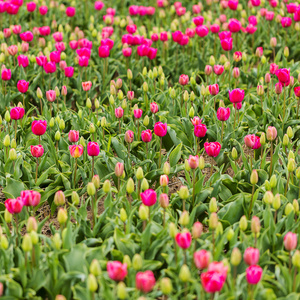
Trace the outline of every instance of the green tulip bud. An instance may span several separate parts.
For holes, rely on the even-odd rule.
[[[218,236],[223,234],[223,227],[221,222],[218,222],[216,230],[216,236]]]
[[[149,208],[147,206],[141,205],[139,208],[139,215],[140,219],[144,221],[148,219],[149,213]]]
[[[295,160],[292,158],[290,159],[289,159],[288,163],[287,168],[289,172],[293,172],[295,170],[296,166]]]
[[[133,76],[132,71],[129,69],[127,69],[127,78],[130,80],[132,80]]]
[[[5,120],[7,123],[10,122],[11,119],[9,111],[6,111],[5,116],[4,115]]]
[[[217,212],[218,208],[217,202],[215,197],[212,197],[209,204],[209,211],[210,213]]]
[[[242,216],[239,223],[239,227],[241,231],[246,231],[248,226],[247,219],[245,215],[243,216]]]
[[[65,123],[63,119],[61,119],[59,123],[59,128],[62,132],[65,128]]]
[[[226,235],[228,241],[231,241],[234,235],[234,230],[231,228],[230,227],[227,233],[227,237]]]
[[[105,182],[103,184],[103,190],[105,193],[109,193],[111,190],[111,184],[109,180],[105,180]]]
[[[6,236],[5,235],[1,235],[0,240],[1,248],[5,250],[8,249],[9,245],[9,243]]]
[[[127,219],[127,214],[125,209],[123,208],[121,208],[120,213],[120,218],[123,223],[125,223]]]
[[[214,212],[212,213],[211,214],[209,220],[209,228],[213,230],[215,230],[217,228],[218,224],[218,217],[216,213]]]
[[[140,180],[144,178],[144,176],[143,169],[140,167],[139,167],[136,172],[136,176],[137,180]]]
[[[165,277],[160,280],[160,288],[162,292],[164,295],[168,295],[172,293],[173,288],[172,285],[172,280],[171,282],[170,278]]]
[[[128,194],[132,194],[133,193],[135,188],[133,179],[131,178],[129,178],[127,182],[126,189],[126,190]]]
[[[117,285],[117,295],[118,299],[126,299],[128,298],[128,294],[127,292],[125,283],[121,281],[121,283],[120,281]]]
[[[300,251],[298,250],[296,250],[292,258],[292,261],[293,265],[299,269],[300,267]]]
[[[234,266],[238,266],[240,263],[242,259],[242,255],[240,250],[236,247],[232,250],[231,257],[231,264]]]
[[[171,222],[169,225],[169,233],[171,238],[175,238],[175,237],[177,233],[177,229],[175,224]]]
[[[292,139],[294,135],[293,130],[290,125],[287,129],[287,134],[290,139]]]
[[[189,99],[189,95],[188,91],[185,90],[183,96],[184,101],[187,102]]]
[[[190,219],[188,211],[183,211],[179,219],[179,223],[183,226],[186,227],[189,223]]]
[[[55,140],[58,141],[60,140],[61,136],[61,135],[59,131],[56,131],[55,136]]]
[[[54,242],[55,249],[59,250],[61,247],[62,243],[61,238],[59,234],[60,233],[55,233],[53,237],[52,238],[53,244]]]
[[[295,213],[298,213],[299,211],[299,204],[297,199],[294,199],[293,202],[293,206]]]
[[[214,66],[215,64],[215,60],[214,56],[210,56],[209,61],[209,65]]]
[[[184,200],[188,199],[189,195],[189,191],[187,186],[181,186],[179,191],[178,194],[179,192],[179,197],[183,200]]]
[[[5,222],[7,223],[11,223],[12,219],[12,213],[11,215],[7,209],[5,209],[4,218]]]
[[[98,285],[96,277],[92,274],[89,274],[87,280],[87,287],[90,292],[94,293],[98,289]]]
[[[285,208],[285,215],[289,215],[290,213],[294,212],[294,208],[292,204],[291,203],[287,203],[287,204]]]
[[[89,196],[94,196],[96,194],[96,190],[95,186],[93,182],[89,182],[87,186],[87,192]]]
[[[295,156],[293,152],[290,150],[288,156],[288,160],[293,159],[295,160]]]
[[[148,189],[149,189],[149,185],[147,179],[145,178],[143,178],[141,184],[141,189],[144,191]]]
[[[277,179],[275,174],[273,175],[272,176],[270,180],[270,185],[273,190],[277,185]]]
[[[189,111],[189,117],[192,118],[194,117],[195,112],[193,107],[191,107]]]
[[[31,231],[30,233],[30,237],[33,245],[34,245],[38,244],[39,241],[39,237],[37,233],[35,232],[37,231]]]
[[[13,147],[11,150],[10,148],[9,154],[9,158],[11,161],[15,161],[17,158],[17,153],[15,149]]]
[[[185,159],[185,169],[188,173],[191,169],[188,161],[188,159]]]
[[[280,194],[276,194],[273,200],[272,205],[275,210],[278,210],[280,208],[281,204]]]
[[[40,99],[44,96],[43,95],[41,90],[38,86],[37,91],[37,95],[38,99]]]
[[[147,82],[144,82],[143,85],[143,89],[144,93],[148,92],[148,86]]]
[[[289,49],[290,48],[286,47],[284,49],[284,56],[287,57],[289,56]]]
[[[191,276],[191,274],[189,268],[185,263],[184,266],[183,264],[180,270],[179,277],[179,279],[183,282],[188,282],[190,280]]]
[[[73,191],[71,197],[71,198],[73,205],[78,206],[80,201],[80,199],[78,193],[75,191]]]
[[[289,138],[287,134],[286,133],[283,137],[283,144],[284,146],[288,146],[289,142]]]
[[[59,208],[57,216],[57,219],[60,224],[61,225],[66,223],[68,218],[67,213],[65,209],[61,207],[62,208]]]
[[[22,248],[24,252],[28,252],[32,250],[33,244],[32,246],[32,242],[29,234],[25,234],[23,238],[22,244]]]
[[[140,254],[135,254],[133,257],[132,261],[132,265],[134,269],[135,270],[137,271],[141,269],[143,265],[143,260]]]
[[[101,270],[99,262],[97,259],[93,259],[92,261],[89,269],[91,274],[93,274],[95,276],[99,276],[101,274]]]
[[[201,155],[199,159],[199,166],[200,170],[203,170],[205,167],[205,161],[203,156]]]
[[[38,227],[37,222],[35,218],[31,216],[31,217],[28,218],[27,223],[27,227],[26,225],[27,232],[31,233],[29,232],[33,231],[37,231]]]
[[[274,197],[272,192],[271,191],[267,191],[264,195],[263,200],[266,204],[270,204],[270,206],[273,202]]]
[[[143,123],[143,124],[146,128],[149,124],[149,118],[147,114],[144,118]]]
[[[232,157],[235,161],[236,159],[237,161],[238,155],[237,151],[235,147],[233,147],[232,150]]]

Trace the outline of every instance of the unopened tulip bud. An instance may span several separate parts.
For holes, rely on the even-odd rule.
[[[192,237],[195,239],[200,238],[201,234],[202,236],[203,231],[203,227],[202,223],[198,222],[196,222],[193,224],[192,231]]]
[[[257,94],[260,96],[264,94],[264,89],[262,85],[258,85],[257,88]]]
[[[185,227],[189,224],[190,216],[189,218],[189,213],[187,211],[183,211],[179,219],[179,223],[183,226]]]
[[[89,274],[87,280],[87,287],[89,291],[93,293],[96,292],[96,291],[98,287],[97,279],[96,278],[93,274]]]
[[[188,173],[191,169],[188,161],[188,159],[185,159],[185,169]]]
[[[37,231],[38,226],[37,223],[36,219],[35,218],[31,216],[31,217],[28,218],[27,223],[27,227],[26,225],[27,232],[31,233],[29,232],[33,231]]]
[[[109,180],[105,180],[105,182],[103,184],[103,190],[105,193],[109,193],[111,189],[111,184]]]
[[[43,95],[41,90],[38,86],[37,91],[37,96],[40,100],[43,96]]]
[[[139,208],[139,215],[140,219],[144,221],[145,219],[146,221],[149,215],[149,208],[147,206],[141,205]]]
[[[203,156],[201,155],[199,159],[199,166],[200,170],[203,170],[205,167],[205,161]]]
[[[169,278],[165,277],[161,279],[160,284],[160,288],[162,292],[164,295],[168,295],[171,294],[171,293],[173,289],[172,282]]]
[[[120,281],[117,285],[117,295],[118,299],[122,299],[120,300],[126,299],[128,298],[128,294],[127,292],[125,283],[121,281],[121,283]]]
[[[209,211],[210,213],[217,212],[218,208],[217,202],[215,197],[212,197],[209,204]]]
[[[289,144],[289,138],[287,134],[286,133],[283,137],[283,144],[284,146],[288,146]]]
[[[140,167],[139,167],[136,172],[136,176],[137,180],[140,180],[144,178],[144,176],[143,169]]]
[[[181,268],[179,274],[179,279],[183,282],[188,282],[190,280],[191,276],[191,274],[189,268],[185,263]]]
[[[276,194],[273,200],[272,205],[275,210],[278,210],[279,209],[281,205],[280,194]]]
[[[231,241],[234,236],[234,230],[231,228],[230,227],[227,233],[227,237],[226,235],[228,241]]]
[[[273,48],[275,48],[277,44],[277,39],[274,37],[272,37],[270,41],[270,46]]]
[[[39,237],[36,231],[31,231],[30,233],[30,237],[33,245],[34,245],[38,244],[39,240]]]
[[[61,248],[62,243],[61,238],[59,233],[55,233],[53,237],[52,238],[53,244],[54,242],[55,249],[57,249],[57,250]]]
[[[17,158],[17,153],[15,149],[13,147],[11,150],[10,148],[9,154],[9,158],[11,161],[15,161]]]
[[[165,162],[163,166],[163,172],[165,175],[169,175],[170,173],[170,164],[167,162]]]
[[[9,244],[9,243],[6,236],[5,235],[1,235],[0,240],[0,244],[2,249],[6,250],[8,248]]]
[[[141,269],[143,265],[143,260],[140,254],[135,254],[133,257],[132,261],[132,265],[134,269],[135,270],[137,271]]]
[[[93,274],[95,276],[99,276],[101,274],[101,270],[99,262],[97,259],[93,259],[93,261],[92,261],[89,269],[91,274]]]
[[[287,57],[289,56],[289,49],[290,48],[286,47],[284,49],[284,56]]]
[[[143,178],[141,184],[141,189],[144,191],[148,189],[149,189],[149,184],[146,178]]]
[[[107,124],[106,119],[107,118],[103,117],[101,119],[101,127],[104,127],[102,128],[106,127]]]
[[[217,228],[218,224],[218,217],[216,213],[214,212],[212,213],[211,214],[209,220],[209,228],[213,230],[215,230]]]
[[[132,264],[131,261],[130,257],[128,255],[124,255],[123,260],[123,264],[126,263],[128,268],[130,268]]]
[[[179,192],[179,197],[184,200],[188,199],[189,195],[189,191],[187,186],[181,186],[179,191],[178,194]]]
[[[292,261],[293,265],[299,269],[300,267],[300,251],[298,250],[296,250],[292,258]]]
[[[81,136],[79,142],[79,144],[83,146],[85,149],[86,145],[85,141],[83,137],[83,136]]]
[[[96,194],[96,190],[95,186],[93,182],[89,182],[87,186],[87,192],[89,196],[92,196]]]
[[[290,125],[287,129],[287,134],[290,139],[292,139],[294,135],[293,130],[291,126]]]
[[[53,128],[55,124],[55,119],[53,117],[50,119],[49,126],[51,128]]]
[[[240,75],[240,71],[238,67],[235,67],[234,69],[233,67],[232,76],[237,79],[237,77],[238,79]]]
[[[290,159],[289,159],[288,163],[287,168],[289,172],[293,172],[295,170],[296,166],[295,160],[292,158]]]
[[[236,159],[237,161],[238,155],[237,151],[235,147],[233,147],[232,150],[232,157],[235,161]]]
[[[294,199],[293,201],[293,205],[295,213],[298,213],[299,211],[299,203],[297,199]]]
[[[267,60],[265,56],[263,55],[261,58],[261,63],[264,64],[268,61]]]
[[[263,200],[266,204],[270,204],[271,205],[274,199],[273,193],[271,191],[267,191],[264,195]]]
[[[10,122],[11,119],[9,111],[6,111],[4,118],[7,123]]]
[[[130,80],[132,80],[133,76],[132,71],[129,69],[127,69],[127,78]]]
[[[63,192],[61,191],[57,191],[55,194],[54,198],[54,202],[56,206],[63,206],[65,203],[65,196]]]
[[[25,234],[23,238],[22,244],[22,248],[24,252],[28,252],[32,250],[33,245],[32,244],[31,238],[29,234]]]
[[[75,206],[79,205],[80,199],[78,193],[75,191],[73,191],[71,197],[72,202]]]
[[[149,118],[147,114],[144,118],[143,123],[143,124],[146,128],[149,124]]]
[[[92,104],[90,98],[87,98],[86,102],[86,106],[89,110],[92,106]]]
[[[296,175],[297,179],[300,179],[300,167],[298,167],[296,171]]]
[[[215,60],[214,56],[210,56],[209,61],[209,65],[214,66],[215,64]]]
[[[265,145],[266,143],[266,138],[265,133],[262,133],[260,139],[260,141],[261,145]]]
[[[295,156],[292,150],[290,150],[288,154],[288,160],[293,159],[295,160]]]
[[[147,82],[144,82],[143,85],[143,90],[145,93],[148,92],[148,86]]]
[[[62,132],[65,128],[65,123],[63,119],[61,119],[59,123],[59,128]]]
[[[242,216],[239,223],[239,227],[241,231],[246,231],[246,230],[248,226],[248,224],[246,216],[244,216],[246,215]]]
[[[230,261],[233,266],[238,266],[240,263],[242,259],[242,255],[240,250],[236,247],[232,250],[231,256],[231,260]]]
[[[256,234],[260,232],[260,221],[258,217],[254,216],[253,215],[251,222],[251,229],[252,233]]]
[[[223,226],[221,222],[218,222],[216,230],[216,236],[222,235],[223,233]]]
[[[285,215],[289,215],[290,213],[294,212],[294,208],[292,204],[291,203],[287,203],[287,204],[285,208]]]
[[[124,224],[126,222],[127,218],[127,214],[125,209],[123,208],[121,208],[120,213],[120,219]]]
[[[128,194],[132,194],[134,191],[135,185],[134,187],[134,182],[132,178],[129,178],[127,182],[126,189],[126,190]]]
[[[176,226],[172,221],[169,225],[169,233],[171,238],[175,238],[176,234],[177,234],[177,230]]]
[[[257,184],[258,180],[258,174],[256,170],[254,169],[253,168],[250,178],[250,183],[253,185]]]
[[[5,222],[7,223],[11,223],[12,219],[12,213],[11,215],[7,209],[5,209],[4,218]]]
[[[60,225],[65,224],[68,218],[66,210],[63,208],[61,208],[58,210],[57,219],[60,224]]]

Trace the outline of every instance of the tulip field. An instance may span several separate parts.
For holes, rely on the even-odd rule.
[[[7,300],[21,299],[46,300],[116,300],[120,299],[149,300],[300,300],[300,247],[298,242],[300,231],[300,118],[299,114],[300,94],[300,2],[272,0],[208,0],[175,2],[171,0],[136,1],[0,0],[0,55],[1,77],[0,110],[0,298]]]

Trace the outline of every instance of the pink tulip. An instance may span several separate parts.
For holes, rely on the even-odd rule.
[[[46,99],[50,102],[54,102],[56,98],[56,92],[53,90],[48,90],[50,91],[46,91]]]
[[[241,22],[235,19],[230,19],[228,26],[228,28],[230,31],[231,32],[235,33],[241,30]]]
[[[29,2],[25,5],[27,6],[27,11],[30,12],[34,12],[36,8],[36,3],[34,2]]]
[[[278,78],[279,82],[284,86],[288,86],[290,82],[290,69],[286,69],[284,68],[282,69],[278,69],[275,73],[275,74]]]
[[[89,156],[98,156],[100,152],[99,144],[96,142],[88,142],[87,147],[87,152]]]
[[[47,127],[47,121],[37,120],[35,120],[32,122],[31,129],[33,133],[34,134],[38,136],[41,136],[45,134]]]
[[[166,135],[167,133],[167,123],[157,122],[156,122],[154,126],[154,131],[155,135],[156,135],[160,137],[162,137]]]
[[[292,24],[292,19],[289,17],[282,17],[281,20],[281,24],[283,28],[286,28],[291,26]]]
[[[250,247],[246,249],[244,253],[244,260],[246,264],[251,265],[256,265],[258,263],[260,255],[259,250],[255,248]]]
[[[25,112],[24,108],[20,107],[13,107],[10,112],[10,115],[11,119],[15,120],[19,120],[19,119],[23,118]]]
[[[193,254],[195,266],[200,270],[206,269],[208,266],[210,262],[211,256],[209,252],[205,250],[201,250],[194,252],[194,256]]]
[[[40,202],[41,198],[41,194],[39,192],[30,190],[24,190],[23,192],[22,190],[20,195],[22,199],[24,207],[25,206],[30,206],[34,207],[38,205]]]
[[[4,81],[9,81],[11,78],[11,70],[9,69],[3,68],[5,69],[2,69],[1,75],[1,79]]]
[[[290,232],[288,232],[284,237],[284,245],[286,250],[289,251],[289,252],[294,250],[295,248],[296,250],[297,244],[297,234]]]
[[[66,11],[66,15],[69,17],[73,17],[75,15],[76,11],[75,7],[67,7]]]
[[[142,116],[143,111],[140,109],[134,109],[134,116],[136,119],[140,119]]]
[[[157,199],[157,195],[155,191],[151,189],[148,189],[141,193],[140,194],[140,195],[142,202],[145,206],[152,206],[156,203]]]
[[[72,77],[73,77],[74,72],[74,68],[70,66],[71,67],[66,67],[64,70],[65,76],[69,78]]]
[[[217,84],[212,84],[214,85],[209,85],[209,91],[211,95],[217,95],[219,92],[219,85]]]
[[[125,133],[124,140],[125,138],[125,142],[130,143],[132,143],[134,139],[134,135],[133,131],[129,130],[128,129]]]
[[[37,158],[42,156],[44,152],[44,149],[42,145],[37,145],[35,146],[31,145],[31,152],[32,156]]]
[[[123,113],[124,113],[123,109],[120,107],[119,107],[115,109],[115,115],[117,119],[119,119],[123,117]]]
[[[283,87],[281,83],[279,82],[275,84],[275,93],[277,94],[281,94],[282,92]]]
[[[115,168],[115,174],[117,177],[121,177],[123,175],[124,169],[124,164],[120,162],[117,162]]]
[[[272,141],[274,141],[276,139],[277,135],[277,129],[273,126],[269,126],[267,129],[266,134],[267,140]]]
[[[245,91],[238,88],[236,89],[231,90],[233,91],[229,91],[229,98],[230,102],[234,103],[238,103],[243,101],[245,95]]]
[[[208,35],[209,31],[208,27],[204,25],[200,25],[202,26],[197,26],[195,30],[197,35],[201,37],[204,37]]]
[[[24,80],[19,80],[17,84],[17,88],[19,92],[24,93],[26,93],[28,89],[29,85],[29,82],[28,82]]]
[[[239,2],[236,0],[229,0],[228,3],[228,7],[232,10],[236,10]]]
[[[153,102],[151,103],[150,104],[150,109],[151,113],[156,114],[157,113],[159,109],[157,103]]]
[[[178,246],[183,249],[186,249],[190,247],[192,239],[191,234],[190,232],[186,231],[187,232],[178,233],[176,234],[175,239]]]
[[[150,129],[148,129],[141,132],[141,137],[142,141],[147,143],[151,141],[152,139],[152,134]]]
[[[74,130],[70,130],[68,136],[69,141],[72,143],[74,143],[78,141],[79,139],[79,131]]]
[[[94,6],[95,10],[99,10],[98,11],[102,10],[103,6],[104,8],[104,3],[101,1],[96,1],[94,4]]]
[[[199,124],[194,126],[194,135],[199,138],[201,138],[205,136],[207,131],[207,128],[205,124],[201,124],[201,123]]]
[[[169,181],[168,175],[161,175],[160,178],[160,186],[165,187],[168,185]]]
[[[256,136],[253,134],[251,135],[247,135],[244,137],[244,141],[247,147],[251,148],[252,149],[259,149],[261,147],[260,138],[261,137]]]
[[[209,142],[211,143],[205,142],[204,145],[205,150],[208,155],[209,156],[213,157],[217,157],[219,155],[221,148],[221,144],[218,142]]]
[[[92,82],[90,81],[86,81],[88,82],[82,82],[82,87],[84,91],[89,91],[90,90],[92,86]]]
[[[233,46],[233,40],[232,38],[229,38],[221,40],[221,46],[224,51],[228,51],[232,50]]]
[[[199,125],[202,123],[202,119],[201,119],[197,116],[196,116],[192,119],[191,120],[191,121],[194,126]]]
[[[99,57],[104,58],[108,57],[110,53],[109,52],[109,47],[107,46],[100,46],[98,50]]]
[[[69,148],[70,153],[73,158],[78,158],[82,156],[84,149],[82,145],[70,145]]]
[[[132,53],[132,49],[129,47],[125,48],[124,49],[123,47],[122,52],[125,58],[126,57],[130,57]]]
[[[199,165],[199,159],[198,155],[194,156],[190,155],[188,161],[188,163],[191,169],[196,169]]]
[[[40,14],[42,15],[46,15],[48,11],[48,7],[46,6],[40,6],[39,9]]]
[[[224,66],[220,65],[214,65],[213,70],[216,75],[221,75],[224,71]]]
[[[300,96],[300,87],[296,87],[295,86],[294,91],[295,96],[299,98]]]
[[[223,32],[219,32],[219,36],[220,40],[227,39],[231,38],[232,34],[230,31],[221,31]]]
[[[217,111],[217,116],[218,120],[223,121],[229,120],[228,119],[230,116],[230,108],[219,107]]]
[[[41,67],[45,66],[46,62],[47,64],[47,56],[38,56],[36,57],[36,61],[38,65],[39,66],[43,66]]]
[[[246,279],[248,283],[252,285],[256,285],[261,279],[262,273],[263,271],[261,267],[257,265],[250,265],[246,270]]]
[[[128,273],[127,269],[127,265],[126,263],[122,264],[121,262],[117,261],[111,261],[107,263],[107,270],[109,278],[115,281],[123,281],[127,275]]]
[[[33,35],[31,31],[27,31],[20,34],[20,36],[21,40],[26,42],[30,42],[32,41],[34,36]]]
[[[13,214],[17,214],[21,212],[23,207],[23,202],[21,197],[19,197],[15,199],[7,199],[4,204],[9,213]]]
[[[46,73],[50,73],[50,74],[55,72],[56,70],[56,64],[53,62],[48,62],[44,65],[44,69]]]
[[[29,65],[29,61],[27,56],[23,55],[19,55],[17,58],[18,62],[18,65],[23,67],[25,68]]]
[[[152,271],[147,271],[143,272],[138,272],[136,275],[136,288],[144,293],[147,293],[151,291],[155,285],[156,282],[155,279],[154,275]]]

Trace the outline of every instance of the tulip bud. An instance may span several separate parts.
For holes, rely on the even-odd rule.
[[[134,187],[134,182],[132,178],[129,178],[127,182],[126,189],[126,190],[128,194],[132,194],[134,191],[135,185]]]
[[[214,212],[212,213],[211,214],[209,220],[209,228],[213,230],[215,230],[217,228],[218,224],[218,217],[216,213]]]
[[[149,208],[147,206],[143,205],[142,204],[139,208],[139,215],[140,219],[144,221],[145,220],[147,220],[149,215]]]
[[[89,269],[91,274],[93,274],[95,276],[99,276],[101,274],[101,270],[99,262],[97,259],[93,259],[93,261],[92,261]]]
[[[134,269],[134,270],[138,271],[139,270],[143,267],[143,260],[140,254],[135,254],[133,257],[132,261],[132,265]]]
[[[218,208],[217,202],[215,197],[212,197],[209,204],[209,211],[210,213],[217,212]]]
[[[292,139],[294,135],[293,130],[290,125],[287,129],[287,134],[290,139]]]
[[[62,132],[65,128],[65,123],[63,119],[61,119],[59,123],[59,128]]]
[[[4,115],[5,120],[7,123],[10,122],[11,119],[9,111],[6,111],[5,116]]]
[[[179,219],[179,223],[183,226],[186,227],[189,223],[190,219],[189,214],[187,211],[183,211]]]
[[[299,204],[297,199],[294,199],[293,202],[293,206],[295,213],[298,213],[299,211]]]
[[[111,189],[111,184],[109,180],[105,180],[105,182],[103,184],[103,190],[105,193],[109,193]]]
[[[55,136],[55,140],[58,141],[60,140],[61,136],[61,135],[59,131],[56,131]]]
[[[227,237],[226,235],[228,241],[231,241],[234,235],[234,230],[231,228],[230,227],[227,233]]]
[[[272,205],[275,210],[278,210],[279,209],[281,205],[280,194],[276,194],[273,200]]]
[[[293,265],[299,269],[300,267],[300,251],[298,250],[296,250],[292,258],[292,261]]]
[[[188,199],[189,195],[189,191],[187,186],[181,186],[179,191],[178,194],[179,192],[179,197],[183,200],[184,200]]]
[[[289,138],[287,134],[284,134],[283,139],[283,144],[284,146],[288,146],[289,142]]]
[[[94,124],[92,123],[90,123],[89,127],[89,131],[91,134],[95,133],[96,129]]]
[[[33,245],[32,244],[31,238],[29,234],[25,234],[23,238],[22,244],[22,248],[24,252],[28,252],[32,250]]]
[[[55,194],[54,198],[54,202],[56,206],[63,206],[65,203],[65,196],[63,192],[61,191],[57,191]]]
[[[6,236],[5,235],[1,235],[0,240],[1,248],[5,250],[8,249],[9,243]]]
[[[277,44],[277,39],[274,37],[272,37],[270,41],[270,46],[273,48],[275,48]]]
[[[61,248],[62,241],[61,240],[59,233],[55,233],[53,237],[52,238],[53,244],[54,242],[55,249],[57,249],[57,250]]]
[[[78,193],[75,191],[73,191],[71,197],[72,203],[76,206],[78,206],[80,201],[80,199]]]
[[[66,210],[63,208],[61,208],[58,210],[57,219],[60,224],[60,225],[65,224],[68,218]]]
[[[117,295],[118,299],[126,299],[128,298],[128,294],[127,292],[125,283],[121,281],[121,282],[118,283],[117,288]]]
[[[297,167],[296,174],[297,179],[300,179],[300,166],[298,169]]]
[[[103,117],[101,119],[101,127],[104,127],[102,128],[106,127],[106,119],[107,118]]]
[[[175,224],[171,222],[169,225],[169,233],[171,238],[175,238],[175,237],[177,233],[177,229]]]
[[[136,172],[136,179],[139,180],[143,179],[144,177],[143,169],[140,167],[139,167]]]
[[[179,277],[179,279],[183,282],[188,282],[190,280],[191,276],[189,268],[186,264],[183,264],[180,270]]]
[[[169,199],[167,194],[163,193],[161,195],[160,193],[159,200],[160,206],[163,208],[167,208],[169,205]]]
[[[262,85],[258,85],[257,88],[257,94],[260,96],[264,94],[264,89]]]
[[[285,215],[289,215],[290,213],[294,212],[294,208],[292,204],[291,203],[287,203],[287,204],[285,208]]]
[[[209,61],[209,65],[214,66],[215,64],[215,60],[214,56],[210,56]]]
[[[270,83],[271,79],[270,73],[266,73],[265,76],[265,81],[268,85]]]
[[[263,55],[261,58],[261,63],[264,64],[268,61],[267,60],[265,56]]]
[[[254,216],[253,215],[251,222],[251,229],[252,233],[256,234],[260,232],[260,221],[258,217]]]
[[[35,218],[31,216],[31,217],[28,218],[27,223],[27,227],[26,225],[27,232],[31,233],[29,232],[33,231],[37,231],[38,225],[37,227],[37,222]]]
[[[89,291],[93,293],[96,292],[96,291],[98,287],[97,279],[96,278],[93,274],[89,274],[87,280],[87,287]]]
[[[196,97],[193,91],[190,93],[190,98],[191,102],[194,102]],[[191,119],[193,117],[192,115]]]
[[[203,170],[205,168],[205,164],[204,157],[201,155],[199,159],[199,166],[200,170]]]
[[[33,245],[34,245],[38,244],[39,241],[39,237],[37,233],[35,232],[37,231],[31,231],[30,233],[30,237]]]
[[[264,195],[263,200],[266,204],[272,204],[274,197],[272,192],[271,191],[267,191]]]
[[[96,190],[95,186],[93,182],[89,182],[87,186],[87,192],[89,196],[94,196],[96,194]]]
[[[276,187],[277,185],[277,179],[275,174],[273,175],[272,176],[270,180],[270,185],[272,189]]]
[[[185,159],[185,169],[188,173],[191,169],[188,161],[188,159]]]
[[[168,295],[171,294],[171,293],[173,289],[172,285],[172,281],[169,278],[165,277],[161,279],[160,284],[160,288],[162,292],[164,295]]]
[[[192,231],[192,235],[194,239],[200,238],[200,235],[201,237],[203,231],[203,227],[202,223],[198,222],[196,222],[193,224]]]
[[[143,89],[144,93],[148,92],[148,86],[147,82],[144,82],[143,85]]]
[[[115,98],[111,95],[109,98],[109,102],[111,106],[112,105],[113,106],[115,102],[114,99]]]
[[[224,65],[224,67],[225,71],[229,71],[231,66],[229,61],[226,61]]]
[[[238,155],[237,151],[235,147],[233,147],[232,150],[232,157],[235,161],[236,159],[237,161]]]
[[[123,260],[123,264],[126,263],[128,268],[130,268],[132,265],[130,257],[128,255],[124,255]]]
[[[250,183],[253,185],[257,184],[258,180],[258,174],[256,170],[254,169],[253,168],[250,178]]]
[[[241,231],[246,231],[246,230],[248,226],[247,219],[245,215],[243,216],[242,216],[239,223],[239,227]]]
[[[55,124],[55,121],[53,117],[50,119],[49,126],[51,128],[53,128]]]
[[[287,168],[289,172],[293,172],[295,170],[296,166],[295,160],[292,158],[290,159],[289,159],[288,163]]]
[[[129,69],[127,69],[127,78],[130,80],[132,80],[133,76],[132,71]]]
[[[218,236],[223,234],[223,227],[221,222],[218,222],[216,230],[216,236]]]
[[[289,56],[289,49],[290,48],[286,47],[284,49],[284,56],[287,57]]]
[[[240,263],[242,259],[242,255],[240,250],[236,247],[232,250],[231,256],[231,260],[230,260],[232,265],[234,266],[238,266]]]
[[[15,149],[13,147],[11,150],[10,148],[9,154],[9,158],[11,161],[15,161],[17,158],[17,153]]]
[[[37,95],[38,99],[40,99],[44,96],[43,95],[41,90],[38,86],[37,91]]]
[[[170,173],[170,164],[167,162],[165,162],[163,166],[163,172],[165,175],[169,175]]]
[[[226,56],[223,54],[222,53],[219,60],[222,65],[224,65],[227,60]]]
[[[127,214],[125,209],[123,208],[121,208],[120,213],[120,218],[123,223],[125,223],[127,219]]]
[[[6,223],[11,223],[12,219],[12,213],[11,215],[7,209],[5,209],[4,219]]]
[[[295,159],[295,155],[294,155],[293,151],[290,150],[288,156],[288,160],[293,159]]]

